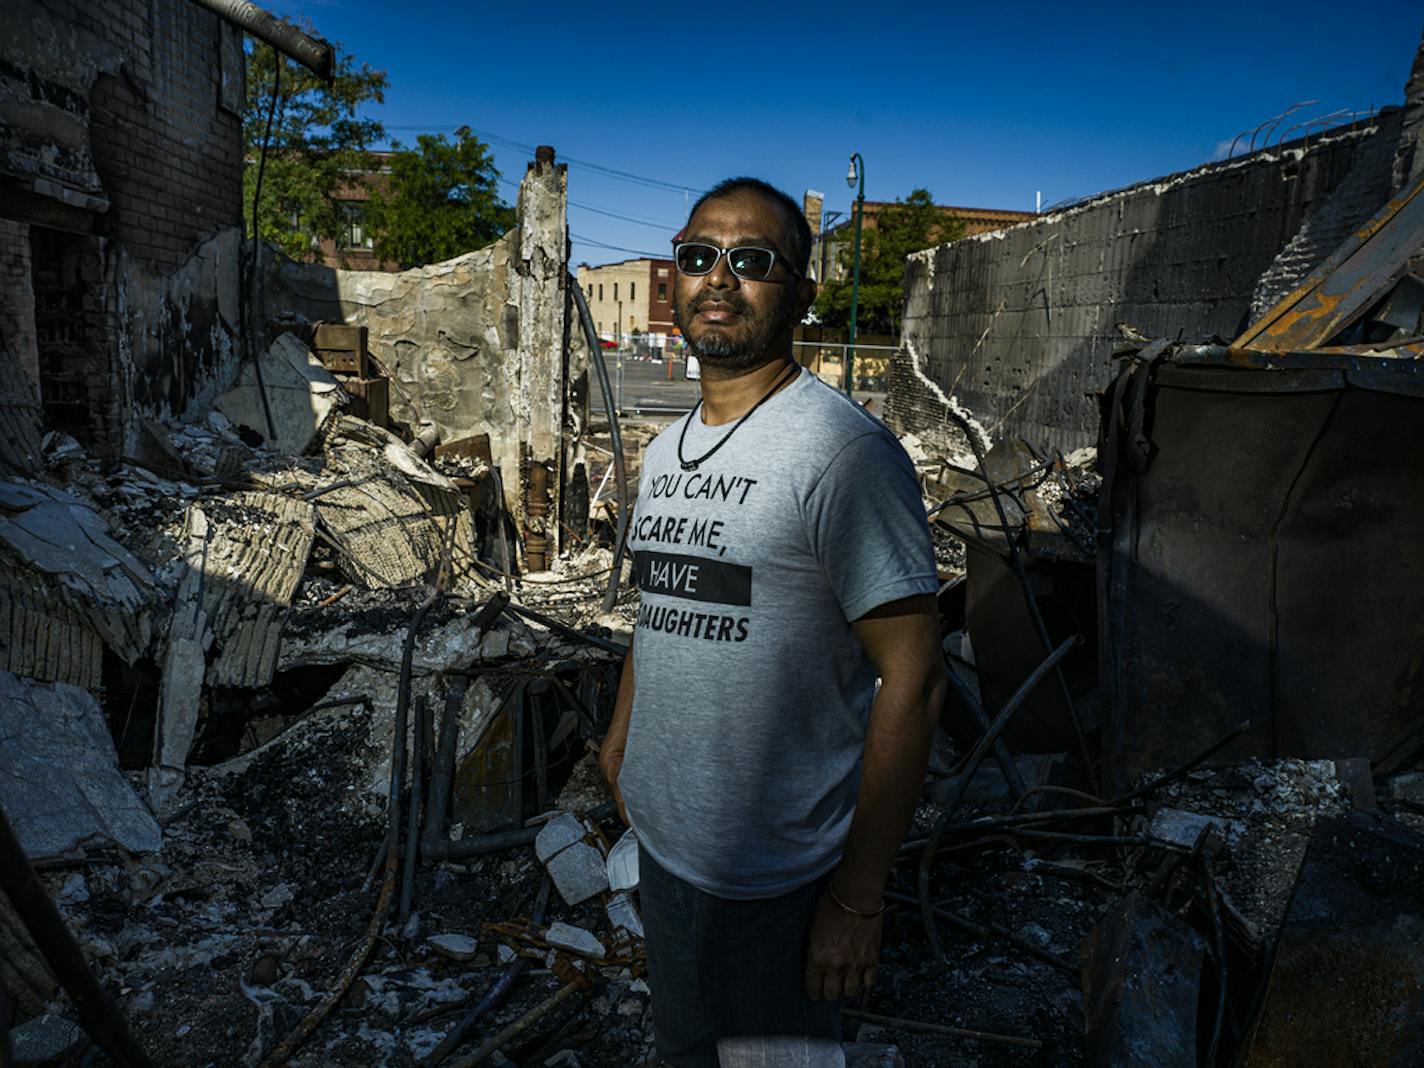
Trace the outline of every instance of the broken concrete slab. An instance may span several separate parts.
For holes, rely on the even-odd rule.
[[[562,812],[546,823],[537,836],[535,842],[536,857],[541,863],[545,863],[558,853],[583,839],[588,832],[582,820],[572,812]]]
[[[1389,819],[1358,813],[1343,818],[1322,818],[1316,823],[1283,925],[1262,1009],[1244,1063],[1249,1068],[1285,1065],[1396,1065],[1424,1063],[1424,905],[1424,836]]]
[[[552,946],[569,950],[582,955],[598,958],[605,957],[605,946],[588,930],[560,921],[552,924],[545,933],[545,941]]]
[[[582,818],[566,811],[555,818],[542,828],[535,842],[536,856],[545,866],[558,891],[567,904],[576,905],[608,889],[607,864],[602,852],[588,841],[591,830]]]
[[[1080,950],[1087,1043],[1087,1064],[1097,1068],[1131,1068],[1149,1064],[1157,1068],[1197,1068],[1197,1009],[1205,942],[1195,931],[1139,890],[1122,900],[1083,940]]]
[[[64,683],[40,683],[0,671],[0,800],[26,852],[35,860],[67,854],[86,844],[114,844],[132,853],[160,851],[163,835],[155,818],[119,772],[114,748],[103,713],[94,697],[85,690]]]
[[[0,667],[28,677],[89,687],[101,685],[102,650],[106,644],[128,664],[147,652],[152,635],[148,601],[154,588],[148,568],[109,536],[107,523],[90,505],[67,493],[42,484],[0,480]]]
[[[259,358],[263,387],[258,386],[256,373],[251,365],[244,367],[233,389],[217,398],[214,406],[232,422],[258,434],[274,449],[288,455],[302,455],[344,398],[339,383],[305,344],[291,332],[279,336]],[[271,414],[272,426],[267,423],[267,411]]]
[[[474,959],[478,945],[476,939],[467,935],[455,933],[434,934],[427,938],[427,943],[441,955],[457,962],[468,962]]]

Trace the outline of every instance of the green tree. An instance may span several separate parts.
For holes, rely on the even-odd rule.
[[[253,196],[275,79],[280,66],[280,86],[272,116],[258,217],[258,234],[296,260],[314,258],[317,238],[336,238],[345,222],[335,196],[355,172],[373,169],[374,161],[367,151],[386,137],[381,122],[357,115],[365,105],[382,103],[388,83],[386,73],[363,63],[358,69],[338,45],[334,82],[329,86],[299,64],[274,52],[271,46],[248,37],[245,41],[247,71],[245,120],[244,216],[247,233],[251,236]]]
[[[857,320],[857,334],[898,334],[903,306],[903,285],[905,261],[910,254],[963,236],[963,222],[936,209],[930,191],[919,187],[904,198],[881,208],[877,214],[875,228],[862,230],[861,266]],[[840,262],[845,271],[845,279],[823,283],[813,308],[816,315],[823,325],[847,330],[849,324],[852,292],[853,222],[841,230]]]
[[[396,142],[388,173],[374,188],[364,216],[378,258],[395,261],[404,269],[446,259],[488,245],[514,225],[514,210],[500,199],[497,190],[498,175],[487,145],[473,136],[467,126],[457,129],[453,143],[444,134],[418,136],[416,146],[409,150]]]

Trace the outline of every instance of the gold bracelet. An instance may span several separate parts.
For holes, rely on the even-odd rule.
[[[827,893],[834,904],[847,913],[862,919],[878,918],[886,909],[886,903],[883,899],[878,909],[872,912],[868,912],[856,909],[842,902],[834,891],[832,884],[828,881],[827,888]]]

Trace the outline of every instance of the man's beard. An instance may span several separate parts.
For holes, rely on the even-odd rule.
[[[795,293],[787,286],[787,291],[772,308],[765,319],[758,315],[739,294],[709,295],[685,308],[676,308],[676,318],[689,348],[699,360],[718,367],[736,371],[746,370],[762,363],[773,354],[772,347],[780,335],[787,330],[793,312]],[[690,325],[700,305],[714,302],[726,304],[739,316],[741,329],[734,333],[715,327],[706,328],[697,339],[692,336]]]

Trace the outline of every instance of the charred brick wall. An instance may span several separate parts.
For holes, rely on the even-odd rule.
[[[0,174],[35,206],[37,196],[92,214],[67,216],[64,223],[116,239],[130,253],[160,268],[177,268],[201,240],[241,221],[242,57],[239,34],[211,12],[187,0],[105,0],[100,4],[65,0],[9,0],[5,22],[16,30],[0,48],[0,94],[28,105],[4,131],[0,150]],[[33,219],[54,224],[55,215]]]
[[[1361,197],[1351,197],[1352,211],[1373,212],[1386,196],[1398,120],[1387,115],[1378,125],[1207,166],[1104,195],[1015,228],[964,239],[909,257],[902,345],[891,371],[886,421],[902,432],[945,426],[943,393],[964,405],[991,438],[1022,437],[1032,444],[1069,450],[1094,443],[1099,422],[1095,393],[1110,381],[1112,347],[1121,340],[1116,323],[1127,323],[1149,337],[1231,338],[1246,324],[1259,279],[1307,221],[1355,171]],[[1358,174],[1382,168],[1383,183]],[[1381,137],[1391,142],[1389,151],[1377,151]],[[1299,263],[1291,269],[1297,275],[1314,263]]]
[[[38,321],[40,326],[7,345],[2,357],[23,369],[34,368],[48,425],[71,432],[102,457],[115,458],[134,440],[141,417],[186,415],[225,388],[235,370],[237,346],[244,75],[240,32],[191,0],[7,0],[0,50],[0,100],[13,102],[0,127],[0,218],[30,245],[31,292],[5,285],[5,321]]]

